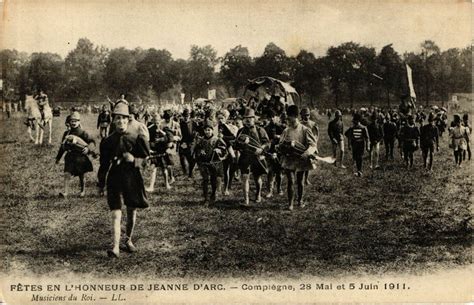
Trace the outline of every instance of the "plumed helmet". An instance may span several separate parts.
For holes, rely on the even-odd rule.
[[[119,115],[128,116],[130,115],[129,110],[129,106],[123,103],[120,103],[116,105],[113,110],[113,115]]]
[[[70,115],[70,121],[74,120],[76,121],[80,121],[80,116],[79,112],[75,111]]]

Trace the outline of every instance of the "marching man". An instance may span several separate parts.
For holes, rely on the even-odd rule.
[[[309,108],[303,108],[301,111],[301,124],[309,128],[311,131],[316,141],[316,148],[319,135],[319,129],[316,123],[310,119],[310,112]],[[304,172],[304,184],[306,185],[310,185],[309,178],[309,170]]]
[[[242,184],[244,192],[244,206],[249,206],[249,178],[250,172],[252,172],[256,186],[256,203],[261,203],[262,180],[261,176],[267,173],[267,166],[264,155],[265,150],[269,147],[270,141],[266,132],[263,128],[255,125],[255,113],[253,109],[247,108],[243,117],[243,122],[244,126],[237,133],[235,144],[235,148],[241,152],[241,154],[238,162],[242,177]]]
[[[419,145],[420,133],[419,128],[415,125],[414,116],[410,114],[407,117],[407,121],[406,125],[401,128],[400,133],[400,140],[402,144],[405,163],[407,168],[413,168],[413,156],[414,152],[418,149]]]
[[[236,162],[237,156],[235,151],[234,151],[231,143],[235,140],[236,135],[238,131],[238,127],[232,124],[228,123],[228,119],[230,114],[225,108],[217,113],[218,126],[218,136],[225,142],[228,152],[227,156],[223,161],[224,188],[223,189],[224,196],[229,195],[229,191],[231,187],[235,172],[236,168]]]
[[[225,156],[227,151],[226,144],[223,139],[217,137],[214,133],[214,127],[211,120],[204,123],[204,136],[197,138],[194,148],[194,153],[202,178],[202,185],[204,204],[214,205],[216,198],[216,193],[218,185],[218,177],[222,170],[222,160]],[[211,192],[210,199],[208,193],[209,181],[211,185]]]
[[[104,194],[105,186],[107,190],[107,199],[108,205],[111,211],[113,238],[113,247],[107,251],[108,256],[114,258],[119,257],[119,247],[121,235],[122,199],[127,208],[126,247],[129,252],[135,252],[136,248],[132,241],[132,237],[135,225],[137,212],[137,208],[147,208],[148,204],[142,176],[140,171],[140,167],[149,153],[149,149],[148,144],[142,135],[128,133],[127,130],[129,122],[129,110],[127,105],[121,103],[116,106],[113,111],[113,120],[115,127],[115,132],[102,141],[100,147],[100,166],[98,174],[98,183],[100,196]]]
[[[37,101],[38,105],[41,115],[41,125],[45,125],[45,114],[44,109],[47,104],[48,106],[48,95],[44,93],[44,91],[40,89],[39,92],[34,98]]]
[[[110,113],[108,110],[106,105],[103,105],[100,113],[98,117],[97,126],[99,130],[101,139],[107,137],[108,133],[108,129],[111,122],[112,121]]]
[[[349,150],[352,150],[352,157],[356,164],[356,170],[355,176],[362,177],[362,167],[364,150],[367,149],[369,152],[369,138],[367,128],[361,124],[362,117],[359,113],[355,113],[353,117],[353,126],[348,129],[345,133],[345,136],[348,138]]]
[[[435,150],[439,152],[439,133],[434,121],[435,119],[434,114],[430,113],[428,117],[428,123],[420,128],[420,146],[422,151],[422,155],[425,169],[428,169],[428,171],[432,171],[433,163],[433,157]],[[427,160],[429,156],[429,162],[427,168]]]
[[[340,156],[339,159],[340,168],[346,168],[343,163],[344,161],[344,136],[343,132],[344,128],[342,118],[342,114],[340,110],[335,110],[335,118],[329,122],[328,127],[328,131],[329,137],[331,141],[332,146],[333,156],[336,160],[335,165],[337,166],[337,159],[338,151]]]
[[[285,171],[287,178],[288,208],[290,211],[294,209],[295,191],[294,193],[295,177],[297,186],[296,199],[298,206],[304,207],[303,197],[304,189],[304,178],[305,172],[314,169],[313,163],[310,156],[317,152],[317,142],[316,138],[310,129],[299,122],[298,117],[298,106],[292,105],[287,108],[287,119],[288,125],[281,135],[279,145],[279,149],[282,154],[282,159],[281,163],[282,167]]]

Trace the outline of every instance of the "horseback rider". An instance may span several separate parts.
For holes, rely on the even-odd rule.
[[[48,106],[49,100],[48,102],[48,97],[41,88],[39,91],[39,92],[34,98],[37,102],[41,115],[41,124],[44,125],[45,125],[45,116],[44,109],[47,104]]]

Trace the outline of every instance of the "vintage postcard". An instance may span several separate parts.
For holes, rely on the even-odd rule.
[[[472,137],[472,2],[459,0],[351,0],[347,1],[311,0],[196,0],[113,0],[1,0],[0,51],[1,78],[0,151],[1,304],[187,304],[398,303],[471,303],[473,294],[472,267],[472,167],[470,142]]]

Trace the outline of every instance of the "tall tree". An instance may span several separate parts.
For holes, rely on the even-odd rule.
[[[182,81],[183,89],[192,99],[201,96],[206,96],[206,91],[213,82],[215,78],[215,74],[214,69],[218,62],[217,56],[217,52],[209,45],[202,47],[193,45],[190,51],[190,56],[184,69]]]
[[[352,108],[357,91],[362,84],[367,85],[367,74],[370,74],[373,69],[373,62],[375,59],[375,50],[372,48],[362,47],[358,44],[353,42],[348,42],[336,47],[329,47],[325,61],[332,90],[336,98],[336,106],[338,106],[340,93],[341,93],[341,85],[344,84],[347,86],[349,95],[350,105]]]
[[[393,49],[392,44],[383,47],[377,59],[378,63],[381,67],[381,77],[383,78],[382,83],[385,90],[386,99],[388,107],[391,107],[391,95],[392,95],[400,90],[400,84],[403,70],[402,65],[401,59],[398,53]]]
[[[238,90],[246,85],[247,81],[251,76],[251,71],[253,63],[247,48],[240,45],[238,45],[225,54],[222,61],[222,65],[220,71],[222,78],[226,84],[230,86],[233,90],[234,97],[238,95],[237,94]]]
[[[423,61],[423,84],[424,90],[425,106],[428,106],[431,98],[432,92],[434,91],[435,83],[435,77],[434,73],[435,67],[437,64],[438,59],[439,61],[440,50],[436,43],[430,40],[425,40],[421,45],[421,54]]]
[[[286,55],[285,51],[273,43],[269,43],[265,48],[262,56],[255,58],[255,67],[253,75],[254,77],[263,76],[268,76],[284,80],[288,80],[290,77],[288,69],[288,58]]]
[[[136,75],[136,64],[137,60],[136,56],[138,52],[136,51],[125,49],[124,47],[111,50],[105,62],[104,77],[105,83],[108,87],[116,95],[123,93],[128,93],[136,91],[139,84]]]
[[[68,54],[65,60],[65,73],[67,80],[66,96],[78,98],[86,100],[95,95],[97,95],[101,88],[103,81],[103,76],[105,65],[105,61],[107,54],[107,48],[94,46],[94,45],[91,41],[86,38],[80,38],[75,49]]]
[[[32,53],[29,68],[29,78],[32,84],[32,88],[37,90],[41,89],[46,91],[49,96],[53,96],[60,92],[64,87],[64,82],[65,78],[64,73],[64,62],[58,54],[48,53]]]
[[[157,96],[171,88],[176,81],[177,83],[177,76],[174,72],[174,63],[170,52],[166,50],[157,50],[152,48],[146,51],[144,57],[137,62],[137,75],[142,89],[151,89],[155,92]]]
[[[308,95],[310,99],[311,106],[314,106],[314,99],[318,97],[323,91],[323,64],[321,59],[317,60],[314,54],[305,50],[301,50],[296,57],[296,65],[294,75],[294,84],[298,92],[302,95]]]
[[[26,88],[28,85],[28,69],[29,59],[27,53],[21,53],[16,50],[6,50],[8,49],[0,51],[1,77],[3,81],[4,98],[9,99],[14,99],[25,93]]]

